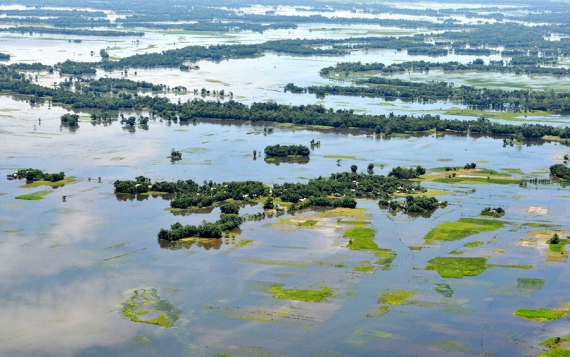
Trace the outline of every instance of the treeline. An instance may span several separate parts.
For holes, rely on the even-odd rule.
[[[301,145],[283,145],[277,144],[275,145],[270,145],[265,148],[264,152],[267,156],[274,157],[302,156],[310,156],[310,150],[307,146]]]
[[[10,56],[9,54],[1,53],[0,54],[0,60],[10,60]]]
[[[172,182],[158,182],[152,183],[150,179],[140,175],[134,180],[118,180],[114,182],[115,193],[138,194],[148,192],[176,193],[170,204],[171,208],[185,209],[192,207],[207,207],[230,199],[237,200],[259,200],[263,197],[278,198],[284,202],[288,202],[300,205],[292,208],[293,210],[309,206],[342,207],[352,208],[356,206],[355,198],[371,198],[388,197],[396,192],[410,193],[427,191],[418,184],[413,184],[402,181],[390,176],[350,173],[345,172],[333,174],[329,177],[320,177],[310,180],[306,183],[291,183],[275,184],[271,187],[264,186],[262,182],[252,181],[237,181],[217,183],[205,180],[202,186],[192,180]]]
[[[335,95],[342,95],[376,97],[384,98],[389,100],[400,99],[404,101],[423,102],[433,102],[439,100],[448,100],[465,105],[471,109],[521,112],[530,111],[544,111],[559,114],[565,114],[570,113],[570,92],[539,91],[523,90],[511,90],[480,88],[464,85],[457,87],[450,83],[442,82],[429,82],[425,83],[379,77],[357,80],[355,84],[367,86],[335,86],[331,85],[319,86],[311,86],[300,89],[291,83],[291,87],[296,87],[298,93],[307,92],[318,96]]]
[[[166,119],[178,119],[182,121],[189,121],[201,118],[261,122],[291,123],[298,125],[319,125],[337,128],[358,128],[384,134],[430,131],[428,130],[467,132],[497,135],[521,135],[528,138],[539,138],[546,135],[570,138],[570,128],[537,124],[519,125],[493,123],[486,119],[470,120],[442,119],[438,116],[426,115],[417,116],[401,115],[375,115],[355,114],[353,110],[325,108],[321,105],[303,105],[295,106],[271,102],[263,103],[254,103],[249,106],[232,100],[224,102],[196,100],[173,104],[168,98],[119,93],[118,95],[97,93],[83,93],[73,92],[60,87],[55,89],[31,83],[26,77],[4,66],[0,66],[0,89],[18,94],[31,95],[39,100],[50,99],[52,104],[59,103],[75,108],[90,108],[105,111],[115,111],[123,109],[145,110],[150,111],[153,117],[157,116]],[[548,95],[556,95],[552,92],[544,92]]]
[[[20,33],[23,35],[27,33],[30,35],[37,34],[59,34],[79,36],[90,36],[113,37],[129,37],[133,36],[139,37],[144,36],[144,32],[138,32],[114,30],[93,30],[61,28],[47,27],[17,26],[19,27],[12,27],[0,28],[0,32]]]
[[[7,175],[9,179],[25,179],[29,182],[42,181],[47,181],[54,182],[59,181],[65,179],[65,172],[55,173],[46,173],[41,170],[37,169],[30,168],[28,169],[20,169],[11,175]]]
[[[243,218],[235,214],[225,214],[218,220],[214,222],[208,222],[204,221],[201,225],[196,226],[192,225],[183,225],[178,222],[171,225],[170,229],[160,229],[158,235],[158,239],[163,240],[175,241],[184,238],[198,237],[203,238],[221,238],[223,233],[238,227],[244,222]]]
[[[490,72],[522,74],[533,74],[559,76],[570,76],[570,69],[562,67],[547,67],[539,66],[532,57],[523,57],[530,60],[531,65],[523,64],[519,64],[516,58],[509,62],[501,60],[497,61],[491,60],[489,64],[485,64],[482,59],[477,59],[472,62],[464,64],[456,61],[443,62],[410,61],[385,65],[379,62],[362,64],[361,62],[348,62],[338,63],[334,66],[326,67],[320,70],[320,75],[327,76],[333,74],[345,74],[358,72],[377,71],[386,74],[413,72],[428,72],[433,69],[442,70],[446,72],[465,71]],[[299,91],[305,88],[297,87]]]

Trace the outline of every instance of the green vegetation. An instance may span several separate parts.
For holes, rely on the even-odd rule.
[[[428,270],[435,270],[444,278],[461,278],[465,276],[477,276],[486,270],[487,268],[486,262],[488,258],[474,257],[437,257],[429,261],[425,269]]]
[[[359,266],[354,266],[354,270],[357,271],[370,271],[374,270],[375,267],[371,265],[363,265]]]
[[[424,237],[426,244],[436,240],[443,241],[449,241],[458,240],[477,233],[495,230],[502,228],[505,222],[499,221],[482,219],[468,218],[462,218],[455,222],[445,222],[434,228]]]
[[[517,288],[535,290],[541,290],[544,285],[546,281],[544,279],[528,278],[517,278]]]
[[[355,156],[341,155],[324,155],[324,158],[341,159],[355,159]]]
[[[527,309],[521,308],[523,309],[519,309],[513,313],[516,316],[521,317],[527,319],[538,321],[550,321],[555,320],[563,316],[567,315],[570,311],[566,310],[554,310],[545,308],[533,309]]]
[[[372,251],[376,251],[380,249],[374,241],[375,231],[373,228],[368,228],[354,227],[356,228],[349,229],[345,232],[344,237],[350,239],[349,241],[348,248],[354,250]]]
[[[278,144],[272,146],[270,145],[265,148],[264,151],[265,154],[270,157],[290,157],[303,156],[305,157],[310,155],[310,149],[303,145],[282,145]]]
[[[58,181],[65,180],[65,172],[55,173],[46,173],[42,171],[37,169],[30,168],[28,169],[20,169],[11,175],[7,175],[9,179],[26,179],[27,182],[45,181],[53,183]]]
[[[505,215],[505,211],[503,208],[499,207],[495,208],[486,207],[481,211],[480,215],[483,216],[488,216],[498,218],[499,218]]]
[[[384,270],[388,270],[390,267],[391,262],[395,259],[397,254],[393,251],[389,249],[382,248],[378,248],[374,255],[379,258],[375,263],[375,264],[384,265]]]
[[[255,241],[253,240],[239,240],[236,244],[236,246],[241,247],[243,247],[251,244]]]
[[[390,291],[382,292],[378,300],[378,303],[386,304],[391,305],[401,305],[405,303],[408,299],[416,294],[415,292],[411,291],[399,290],[394,291]]]
[[[179,314],[183,312],[158,296],[156,289],[136,289],[133,293],[130,299],[123,304],[122,314],[127,317],[133,322],[137,322],[156,325],[167,328],[172,326],[178,319]]]
[[[566,180],[570,180],[570,168],[569,168],[563,164],[556,164],[551,166],[550,165],[549,171],[550,169],[550,175],[559,178]]]
[[[224,232],[234,229],[244,222],[244,218],[234,214],[224,214],[217,222],[208,222],[204,221],[201,225],[196,226],[192,225],[186,225],[184,226],[178,222],[171,225],[170,229],[161,229],[158,234],[158,239],[172,241],[179,240],[185,238],[197,237],[204,238],[222,238]]]
[[[559,337],[553,337],[546,340],[540,343],[540,344],[549,348],[553,348],[560,344],[562,342],[566,341],[570,341],[570,335],[565,335],[567,336]]]
[[[314,226],[319,222],[315,220],[309,220],[299,223],[299,226],[306,227],[312,227]]]
[[[295,288],[283,288],[281,284],[275,284],[267,290],[270,293],[272,293],[274,298],[282,299],[295,300],[310,302],[324,302],[328,297],[332,296],[332,289],[322,285],[320,290],[297,289]]]
[[[442,283],[437,283],[435,284],[434,285],[434,290],[445,297],[450,298],[452,297],[454,292],[448,284]]]
[[[378,307],[378,309],[373,309],[366,312],[365,316],[368,317],[378,317],[383,315],[387,313],[388,311],[389,306],[385,305],[381,305],[383,306]]]
[[[173,148],[171,151],[171,152],[170,156],[167,157],[171,159],[171,163],[172,162],[178,161],[182,159],[182,154],[181,152],[176,150]]]
[[[482,245],[483,243],[483,241],[474,241],[476,242],[471,242],[464,244],[464,247],[471,248],[477,247]]]
[[[380,207],[384,207],[388,206],[391,211],[395,211],[402,210],[408,214],[413,213],[425,213],[433,211],[438,208],[447,206],[447,201],[439,201],[436,197],[418,196],[407,195],[405,201],[401,201],[395,200],[390,201],[382,199],[378,202]]]
[[[29,194],[22,195],[14,197],[17,199],[28,200],[40,200],[42,199],[47,195],[53,192],[53,190],[46,190],[44,191],[40,191]]]
[[[240,210],[239,206],[233,203],[227,203],[229,204],[222,205],[220,208],[221,213],[226,214],[239,214],[239,210]]]

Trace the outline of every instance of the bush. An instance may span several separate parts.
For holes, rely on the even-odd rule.
[[[220,207],[221,212],[224,214],[238,214],[240,209],[239,206],[233,203],[228,203],[230,204],[226,204]]]

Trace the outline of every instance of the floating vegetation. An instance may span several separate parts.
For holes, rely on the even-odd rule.
[[[526,278],[517,278],[517,288],[524,289],[537,290],[541,290],[544,285],[546,281],[544,279]]]
[[[365,317],[378,317],[383,315],[387,313],[389,307],[386,305],[382,305],[376,309],[372,309],[367,311],[365,315]]]
[[[16,199],[27,200],[40,200],[44,198],[47,195],[53,192],[53,190],[47,190],[43,191],[39,191],[34,193],[17,196],[16,195]]]
[[[461,239],[471,235],[483,232],[495,230],[502,228],[504,226],[504,222],[495,220],[469,218],[462,218],[455,222],[445,222],[434,228],[423,238],[429,243],[435,240],[444,241],[452,241]]]
[[[375,253],[375,257],[381,257],[374,263],[380,265],[384,265],[384,270],[386,270],[390,269],[390,265],[395,258],[397,254],[393,251],[389,249],[378,248],[378,249]]]
[[[239,240],[236,244],[237,247],[243,247],[251,244],[255,241],[253,240]]]
[[[382,292],[378,300],[378,303],[392,305],[401,305],[405,303],[408,299],[416,294],[416,293],[412,291],[400,290],[390,291]]]
[[[435,284],[434,285],[434,290],[445,297],[450,298],[452,297],[454,292],[448,284],[442,283],[437,283]]]
[[[478,257],[437,257],[427,262],[426,270],[435,270],[444,278],[461,278],[465,276],[477,276],[487,269],[486,258]]]
[[[363,345],[374,340],[378,338],[390,339],[399,340],[403,341],[405,339],[394,334],[381,331],[360,328],[352,333],[344,342],[356,345]]]
[[[474,241],[476,242],[471,242],[464,244],[464,246],[462,247],[472,248],[480,246],[483,244],[483,241]]]
[[[421,246],[408,246],[409,249],[413,251],[421,251],[423,247]]]
[[[375,267],[371,265],[362,265],[360,266],[354,266],[354,270],[357,271],[363,271],[365,272],[374,270]]]
[[[347,221],[340,219],[336,221],[338,222],[336,223],[341,224],[356,226],[367,225],[371,223],[367,221],[355,221],[353,220]]]
[[[324,302],[328,297],[332,296],[332,289],[328,287],[323,285],[320,290],[299,289],[293,288],[283,288],[283,284],[275,284],[269,288],[266,292],[273,294],[273,297],[280,299],[296,300],[308,302]]]
[[[537,310],[531,309],[527,309],[523,308],[519,309],[513,313],[516,316],[531,320],[540,321],[550,321],[555,320],[563,316],[568,314],[570,311],[568,310],[556,310],[544,308],[536,309]]]
[[[152,288],[153,289],[135,289],[131,298],[125,303],[124,303],[122,312],[124,316],[128,317],[131,321],[156,325],[167,328],[172,326],[178,319],[182,311],[176,308],[165,300],[162,300],[158,295],[156,289]]]

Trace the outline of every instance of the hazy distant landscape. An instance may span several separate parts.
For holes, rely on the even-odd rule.
[[[570,356],[568,252],[570,201],[570,7],[565,1],[455,2],[263,1],[98,1],[24,0],[0,5],[0,174],[0,302],[0,355],[15,356]]]

